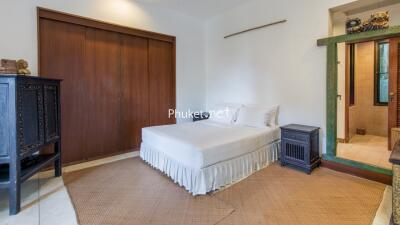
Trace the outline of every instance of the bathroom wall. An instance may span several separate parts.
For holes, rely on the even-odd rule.
[[[387,137],[388,133],[388,106],[374,106],[374,80],[375,42],[366,42],[362,43],[356,44],[355,49],[355,104],[349,108],[349,134],[350,138],[355,135],[357,127],[366,129],[367,134]]]

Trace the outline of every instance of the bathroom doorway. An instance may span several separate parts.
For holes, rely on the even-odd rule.
[[[344,117],[345,123],[345,133],[343,139],[338,139],[337,152],[337,157],[348,159],[387,169],[391,169],[391,165],[388,161],[390,155],[394,140],[392,140],[392,129],[400,125],[397,119],[398,101],[398,88],[399,38],[390,38],[392,39],[374,40],[358,43],[345,43],[346,58],[345,59],[345,77],[338,82],[344,82],[344,94],[338,92],[338,101],[344,101],[345,113]]]

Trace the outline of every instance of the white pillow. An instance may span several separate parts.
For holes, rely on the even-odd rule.
[[[228,107],[231,110],[235,112],[233,116],[233,122],[235,122],[237,120],[238,114],[241,108],[244,107],[244,104],[238,103],[219,103],[221,104],[217,104],[224,107]]]
[[[228,105],[222,104],[220,104],[214,108],[215,109],[210,111],[210,116],[209,120],[227,124],[231,124],[235,121],[236,121],[239,109],[241,108],[237,107],[233,107]]]
[[[267,125],[267,120],[268,120],[270,116],[268,112],[270,112],[263,109],[255,108],[245,107],[240,110],[238,117],[236,121],[236,124],[241,125],[243,125],[255,127],[266,127]]]
[[[271,115],[270,121],[268,121],[268,126],[278,126],[278,120],[279,110],[279,106],[274,106],[270,108],[272,113],[272,117]]]
[[[252,106],[248,106],[244,107],[240,110],[236,124],[251,126],[256,127],[263,127],[267,126],[274,127],[278,125],[277,118],[278,120],[278,106],[270,107],[259,107],[255,106],[251,107]]]

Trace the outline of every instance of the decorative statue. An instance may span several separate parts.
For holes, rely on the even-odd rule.
[[[378,12],[373,14],[372,14],[370,18],[362,23],[360,19],[356,18],[350,19],[346,21],[346,30],[347,34],[351,34],[356,33],[367,31],[382,29],[385,29],[389,27],[389,12]]]
[[[30,75],[31,73],[28,69],[28,62],[22,59],[21,59],[17,61],[17,74],[22,75]]]

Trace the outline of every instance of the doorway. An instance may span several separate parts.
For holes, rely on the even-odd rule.
[[[397,100],[399,52],[399,38],[392,38],[390,39],[374,40],[357,43],[345,43],[345,77],[341,80],[339,74],[338,79],[338,106],[344,105],[344,138],[338,138],[337,151],[337,157],[355,161],[386,169],[391,169],[391,165],[388,161],[391,152],[392,142],[397,141],[392,139],[392,128],[397,127],[397,115],[398,105]],[[344,87],[341,94],[340,86]]]

